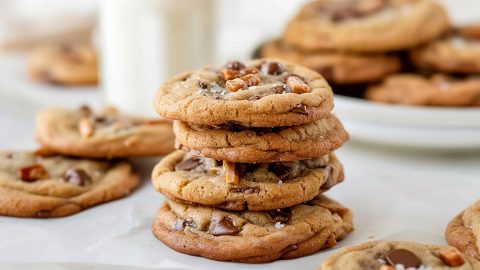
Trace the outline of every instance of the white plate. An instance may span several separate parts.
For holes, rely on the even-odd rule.
[[[365,100],[337,95],[335,99],[335,112],[340,116],[352,138],[358,140],[389,145],[448,150],[455,150],[480,149],[480,108],[455,108],[402,106],[373,103]]]

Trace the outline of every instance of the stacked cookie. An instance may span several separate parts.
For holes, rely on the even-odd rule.
[[[330,113],[333,106],[333,95],[330,87],[320,74],[304,67],[277,60],[261,59],[249,63],[231,62],[221,67],[209,67],[179,75],[166,82],[157,93],[154,104],[160,115],[174,119],[177,151],[164,158],[155,168],[152,174],[152,180],[156,190],[164,194],[168,199],[160,209],[152,230],[155,236],[165,244],[180,252],[217,260],[257,263],[304,256],[334,245],[352,230],[351,211],[321,194],[343,181],[343,168],[333,152],[349,138],[339,120]]]

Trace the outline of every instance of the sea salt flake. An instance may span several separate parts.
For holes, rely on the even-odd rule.
[[[286,226],[282,223],[280,222],[276,222],[278,223],[274,223],[276,224],[274,225],[276,229],[280,229]]]

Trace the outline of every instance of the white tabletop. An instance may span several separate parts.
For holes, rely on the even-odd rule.
[[[339,247],[376,239],[411,240],[441,244],[445,243],[443,236],[445,226],[452,217],[479,197],[480,183],[480,153],[461,153],[419,152],[412,150],[393,149],[360,144],[351,141],[337,152],[346,169],[346,181],[328,192],[329,196],[351,208],[354,214],[355,231],[337,246]],[[156,210],[164,198],[154,191],[149,181],[150,169],[158,159],[134,160],[145,181],[141,188],[128,198],[98,206],[67,218],[41,220],[0,217],[0,269],[84,269],[88,266],[92,269],[145,269],[131,267],[119,268],[110,265],[126,265],[142,267],[156,267],[164,269],[263,269],[290,269],[295,268],[314,269],[331,250],[295,260],[275,262],[271,264],[255,265],[215,262],[174,252],[155,239],[150,232]],[[31,82],[25,76],[23,70],[24,58],[20,56],[0,56],[0,147],[10,149],[31,149],[35,147],[34,136],[34,117],[37,110],[46,105],[76,106],[85,103],[99,104],[100,92],[94,89],[70,89],[46,86]]]

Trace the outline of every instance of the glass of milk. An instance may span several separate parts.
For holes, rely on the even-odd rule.
[[[215,0],[102,0],[100,5],[99,40],[101,63],[102,90],[107,104],[115,106],[128,113],[149,116],[154,115],[154,110],[152,104],[154,94],[165,80],[178,73],[195,69],[214,62],[215,29]]]

